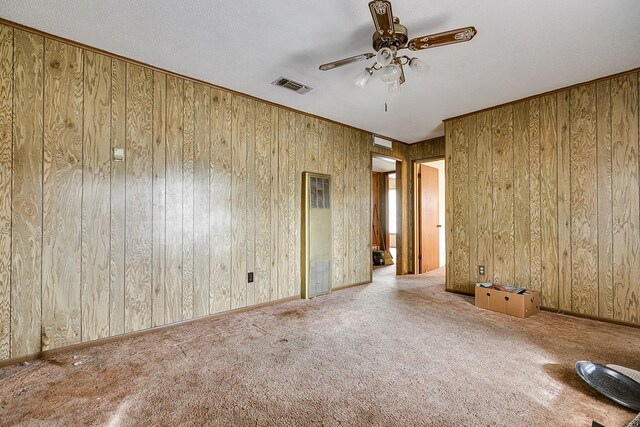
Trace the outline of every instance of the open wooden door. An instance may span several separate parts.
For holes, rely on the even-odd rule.
[[[439,268],[439,218],[438,169],[426,165],[420,164],[418,169],[419,177],[419,193],[420,201],[419,205],[420,243],[419,268],[421,274]]]

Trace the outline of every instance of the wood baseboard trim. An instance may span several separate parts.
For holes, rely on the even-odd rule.
[[[628,322],[612,319],[600,317],[584,314],[563,310],[556,309],[547,307],[541,307],[541,310],[552,313],[564,315],[572,317],[580,318],[623,326],[640,329],[640,324]],[[474,297],[474,294],[469,292],[450,289],[445,289],[446,292],[467,296]]]
[[[352,284],[346,285],[341,286],[333,288],[332,291],[338,291],[343,290],[354,287],[368,284],[372,283],[372,279],[368,281],[360,282]]]
[[[71,345],[67,346],[3,360],[0,361],[0,368],[54,356],[59,354],[71,352],[120,341],[161,331],[179,326],[218,319],[242,313],[282,304],[291,301],[298,300],[302,297],[298,294],[290,297],[226,311],[192,319],[186,320],[129,333],[124,334]]]
[[[445,288],[445,291],[451,293],[467,296],[474,296],[474,294],[469,292]]]
[[[552,313],[568,316],[586,319],[596,321],[613,324],[620,326],[625,326],[633,328],[640,329],[640,324],[638,324],[612,319],[600,317],[579,313],[562,310],[546,307],[541,307],[541,310]]]

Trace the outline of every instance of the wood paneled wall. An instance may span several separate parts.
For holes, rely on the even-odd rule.
[[[450,179],[448,189],[448,227],[447,288],[454,290],[471,292],[475,282],[489,280],[504,283],[515,283],[541,291],[543,307],[640,324],[640,276],[639,73],[631,72],[625,74],[446,121],[447,172]],[[487,274],[478,277],[478,265],[485,265]]]
[[[306,170],[333,176],[333,287],[370,281],[370,195],[371,189],[370,134],[291,111],[16,28],[0,24],[0,360],[130,332],[296,295],[300,292],[300,237],[301,173]],[[113,148],[125,148],[124,162],[111,161]],[[254,271],[255,283],[247,283],[248,271]]]

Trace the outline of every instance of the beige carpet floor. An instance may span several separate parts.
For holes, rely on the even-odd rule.
[[[574,372],[573,362],[583,359],[640,369],[640,330],[545,312],[525,320],[474,308],[472,298],[444,292],[442,270],[421,276],[394,277],[393,268],[376,270],[374,282],[308,301],[300,300],[240,314],[188,324],[125,340],[0,370],[0,425],[121,425],[350,426],[590,426],[593,419],[609,427],[626,425],[635,415],[591,390]]]

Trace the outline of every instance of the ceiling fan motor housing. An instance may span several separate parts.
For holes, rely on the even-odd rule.
[[[408,32],[406,27],[398,23],[394,23],[395,34],[391,37],[383,37],[377,32],[373,32],[373,48],[377,51],[385,47],[391,48],[396,50],[400,48],[405,46],[408,41]]]

